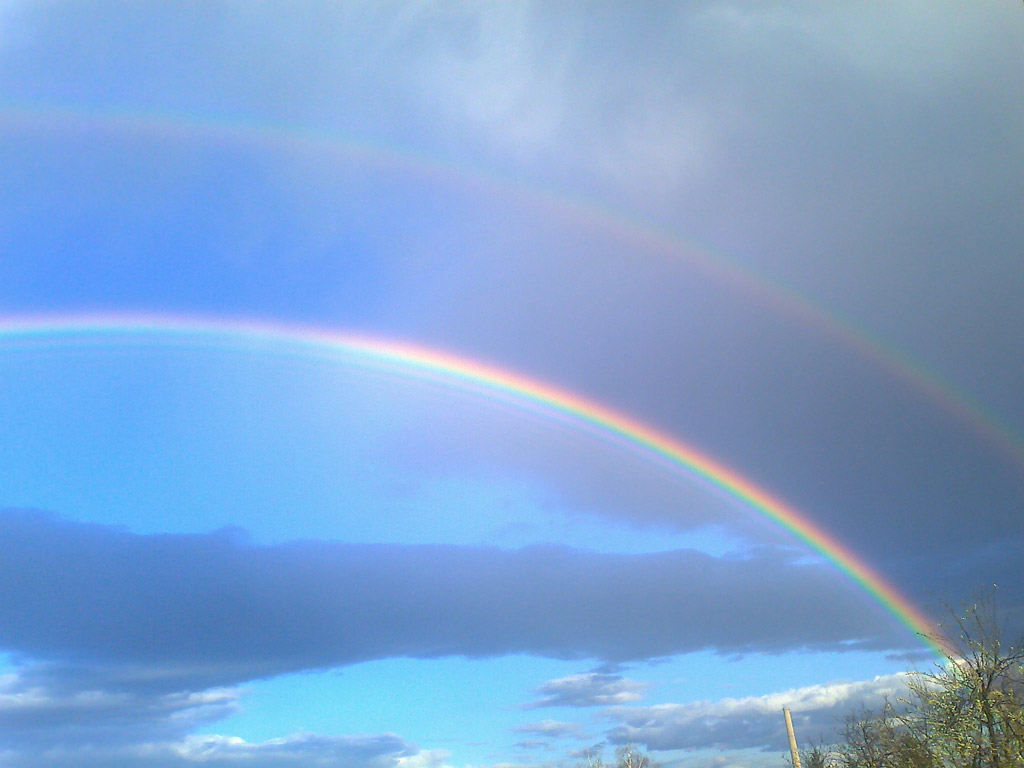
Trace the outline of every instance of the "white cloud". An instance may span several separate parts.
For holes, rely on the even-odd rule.
[[[830,683],[787,690],[766,695],[676,704],[665,704],[643,707],[616,707],[609,709],[608,715],[622,723],[609,733],[612,743],[635,743],[659,750],[715,748],[720,749],[760,748],[765,750],[785,748],[785,739],[782,714],[783,707],[790,707],[798,737],[821,743],[833,735],[845,716],[862,708],[879,708],[886,701],[895,701],[906,692],[907,674],[901,673],[863,681]]]
[[[222,735],[187,735],[184,739],[130,744],[61,746],[9,751],[2,753],[8,768],[55,768],[67,766],[142,768],[176,768],[188,766],[255,768],[294,768],[312,766],[344,766],[348,768],[451,768],[446,761],[450,753],[444,750],[419,750],[416,746],[394,734],[332,736],[313,734],[296,734],[263,742],[249,742],[241,738]]]
[[[451,768],[446,761],[450,756],[450,752],[446,750],[434,749],[436,750],[423,750],[415,754],[398,758],[395,763],[395,768]]]
[[[182,742],[167,748],[191,762],[206,762],[272,760],[284,763],[313,764],[341,762],[353,766],[361,765],[379,767],[404,765],[408,768],[432,768],[439,764],[440,753],[432,753],[426,756],[408,742],[394,734],[383,734],[348,736],[327,736],[312,734],[297,734],[282,738],[255,743],[235,737],[216,735],[191,735]],[[401,759],[413,760],[412,762],[400,763]]]

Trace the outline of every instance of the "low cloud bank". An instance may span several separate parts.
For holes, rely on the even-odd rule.
[[[193,535],[138,535],[119,528],[66,521],[42,512],[10,511],[0,514],[0,649],[52,664],[108,671],[132,668],[131,685],[160,690],[205,689],[296,670],[336,666],[389,657],[489,656],[516,653],[622,662],[712,648],[724,653],[779,652],[794,649],[909,648],[916,642],[877,607],[868,604],[834,568],[799,562],[787,551],[764,549],[743,557],[716,557],[690,550],[638,555],[601,554],[550,545],[508,551],[489,547],[373,545],[304,541],[272,546],[255,545],[237,530]]]

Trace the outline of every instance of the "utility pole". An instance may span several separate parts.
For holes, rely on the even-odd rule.
[[[783,712],[788,736],[792,760],[792,764],[793,768],[801,768],[800,759],[794,730],[791,715],[789,708],[784,707]]]

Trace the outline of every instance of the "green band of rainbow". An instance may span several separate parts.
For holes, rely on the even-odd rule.
[[[33,318],[0,320],[0,342],[40,341],[44,342],[128,338],[159,339],[197,343],[212,342],[218,346],[331,358],[391,370],[482,394],[556,417],[575,426],[611,438],[637,452],[692,473],[772,521],[827,558],[942,658],[948,645],[926,615],[849,549],[805,516],[732,469],[681,440],[593,400],[515,372],[435,349],[397,341],[310,328],[258,322],[152,316],[92,316]]]

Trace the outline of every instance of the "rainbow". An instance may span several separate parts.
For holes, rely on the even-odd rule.
[[[691,245],[649,223],[566,194],[544,191],[452,161],[440,161],[417,152],[344,137],[306,126],[239,118],[200,116],[104,106],[100,108],[39,103],[23,104],[0,101],[0,128],[9,127],[70,129],[165,139],[195,140],[261,149],[284,149],[301,154],[342,158],[413,175],[527,205],[585,227],[598,227],[621,241],[635,245],[646,256],[655,256],[672,265],[686,264],[718,282],[751,297],[855,352],[950,416],[998,454],[1019,472],[1024,473],[1024,441],[979,403],[942,380],[918,362],[832,312],[828,312],[787,287],[755,273],[735,260]]]
[[[950,649],[931,619],[843,544],[798,511],[730,467],[681,440],[607,406],[551,384],[506,369],[440,350],[404,342],[305,327],[260,322],[178,317],[109,315],[30,318],[0,320],[0,351],[28,344],[107,343],[118,340],[167,341],[195,346],[207,344],[220,348],[330,359],[432,381],[521,407],[556,419],[622,445],[648,459],[654,459],[688,472],[783,528],[829,560],[943,659]]]

